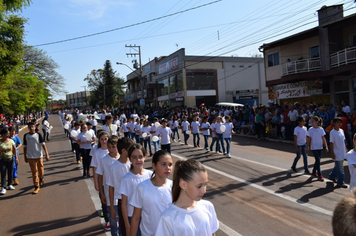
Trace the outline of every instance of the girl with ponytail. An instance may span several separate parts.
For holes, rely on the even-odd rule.
[[[171,155],[166,151],[160,150],[154,154],[152,160],[152,167],[154,171],[151,178],[142,182],[138,185],[130,202],[130,205],[134,206],[134,211],[132,216],[130,236],[137,236],[138,227],[140,226],[141,234],[149,236],[155,234],[159,219],[163,211],[165,211],[172,203],[172,195],[171,191],[172,187],[172,181],[168,179],[173,167],[173,161]]]
[[[206,170],[201,163],[193,159],[189,159],[185,161],[178,160],[175,165],[173,178],[172,199],[173,204],[166,210],[162,214],[155,234],[156,236],[183,235],[212,235],[214,236],[219,227],[218,221],[213,204],[210,202],[205,200],[201,200],[206,191],[206,187],[208,180],[208,175]]]

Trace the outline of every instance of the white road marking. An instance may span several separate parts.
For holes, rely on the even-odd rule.
[[[220,221],[219,222],[219,229],[225,233],[230,236],[242,236],[242,235],[238,233],[226,225],[224,224]]]
[[[294,198],[284,194],[278,193],[277,193],[273,190],[258,185],[246,180],[237,177],[211,167],[204,165],[205,168],[216,173],[226,177],[237,181],[243,183],[247,185],[276,196],[305,207],[324,214],[329,216],[333,215],[332,211],[329,211],[320,207],[305,202]],[[182,160],[186,160],[188,159],[184,157],[176,154],[172,154]]]

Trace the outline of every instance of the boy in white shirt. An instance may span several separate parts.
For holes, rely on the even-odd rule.
[[[122,216],[121,205],[121,194],[119,194],[121,181],[124,175],[129,172],[131,164],[128,157],[128,150],[130,146],[134,144],[134,142],[132,139],[125,137],[118,139],[117,148],[120,155],[120,158],[109,166],[109,177],[107,183],[109,187],[110,211],[111,216],[110,219],[110,225],[117,225],[118,221],[120,228],[115,227],[111,227],[111,231],[112,235],[126,235],[126,232],[124,228],[125,224]]]
[[[190,124],[187,120],[187,116],[183,116],[183,121],[181,125],[182,127],[182,131],[184,138],[185,145],[188,145],[187,140],[189,139],[189,135],[185,133],[187,132],[186,131],[190,130]]]
[[[345,143],[345,138],[344,131],[340,128],[342,124],[342,119],[339,117],[335,117],[333,120],[334,125],[334,129],[330,132],[330,148],[331,156],[335,163],[334,167],[332,171],[329,175],[329,179],[335,182],[337,181],[337,187],[346,188],[347,188],[347,185],[345,185],[344,180],[344,173],[343,162],[346,157],[347,149]]]
[[[168,120],[164,119],[162,121],[162,127],[156,131],[159,138],[160,136],[161,138],[161,149],[164,150],[169,151],[167,152],[171,153],[171,146],[172,138],[171,136],[172,132],[170,128],[168,127],[167,126],[167,121]]]
[[[200,143],[199,145],[200,139],[200,135],[199,130],[200,124],[198,120],[197,122],[197,116],[195,116],[197,115],[193,116],[193,120],[191,124],[191,131],[193,135],[193,139],[194,147],[200,147]]]
[[[203,120],[203,122],[201,126],[202,131],[203,129],[203,134],[205,142],[204,148],[207,150],[209,150],[208,140],[210,133],[210,125],[208,121],[208,117],[206,115]]]
[[[110,222],[114,220],[111,217],[110,211],[109,190],[108,180],[110,175],[109,168],[111,164],[118,160],[120,156],[118,152],[117,147],[118,138],[116,135],[112,135],[109,139],[107,145],[109,153],[109,154],[101,158],[98,164],[98,166],[96,170],[96,174],[98,175],[98,180],[99,190],[101,198],[101,200],[104,206],[106,205],[108,211],[110,215]],[[105,230],[110,230],[117,231],[117,224],[111,225],[108,221],[105,226]]]

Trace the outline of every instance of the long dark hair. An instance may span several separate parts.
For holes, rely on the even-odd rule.
[[[142,151],[143,156],[146,156],[147,153],[144,147],[139,144],[135,144],[131,146],[128,150],[128,155],[131,160],[131,156],[133,152],[134,151],[138,149]],[[133,165],[131,165],[130,170],[134,169],[133,168]]]
[[[193,159],[189,159],[185,161],[179,160],[175,163],[173,179],[172,194],[172,202],[174,203],[177,201],[181,191],[181,189],[179,185],[180,180],[183,180],[187,182],[191,181],[193,178],[194,173],[205,172],[206,172],[206,170],[204,166],[199,162]]]
[[[168,151],[164,150],[160,150],[156,152],[155,153],[152,158],[152,163],[155,164],[156,167],[158,162],[162,156],[171,156],[171,155]],[[151,176],[151,180],[155,175],[155,171],[153,169],[153,172]]]

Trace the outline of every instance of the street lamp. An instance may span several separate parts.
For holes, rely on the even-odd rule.
[[[142,71],[142,67],[140,63],[140,74],[139,74],[129,66],[127,64],[119,62],[116,62],[117,65],[123,65],[127,67],[136,74],[139,77],[141,88],[140,87],[141,92],[140,90],[141,95],[141,99],[144,99],[143,84]]]

